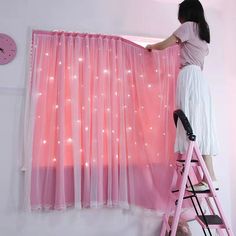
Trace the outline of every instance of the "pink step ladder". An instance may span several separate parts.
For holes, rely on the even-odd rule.
[[[204,235],[214,235],[211,230],[216,230],[217,234],[221,236],[226,235],[233,236],[234,234],[228,222],[216,193],[216,189],[214,188],[208,171],[196,141],[196,137],[193,133],[190,123],[182,110],[176,110],[174,113],[174,120],[177,127],[178,118],[182,123],[189,141],[187,152],[183,154],[181,159],[177,160],[176,170],[173,176],[172,186],[177,186],[178,190],[173,190],[172,193],[167,211],[163,219],[163,223],[161,232],[161,236],[175,236],[180,218],[184,199],[190,199],[196,213],[196,219],[202,228]],[[206,191],[194,191],[192,177],[194,177],[190,173],[191,168],[199,181],[203,174],[210,189]],[[205,200],[209,213],[207,215],[202,208],[201,203]],[[173,208],[173,195],[177,194],[174,209]],[[169,223],[170,215],[173,219],[170,227]]]

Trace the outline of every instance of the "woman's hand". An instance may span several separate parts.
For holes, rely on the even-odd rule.
[[[149,51],[151,51],[153,49],[153,45],[148,44],[145,48]]]

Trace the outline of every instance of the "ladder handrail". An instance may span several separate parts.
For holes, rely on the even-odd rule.
[[[177,109],[179,110],[174,111],[173,116],[176,127],[177,127],[177,124],[178,118],[180,119],[186,132],[187,137],[188,135],[189,140],[194,141],[196,140],[196,135],[193,134],[193,131],[188,119],[184,113],[181,109]]]

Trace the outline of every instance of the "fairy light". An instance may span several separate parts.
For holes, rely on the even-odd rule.
[[[118,159],[119,155],[117,153],[115,157],[117,158],[115,159]]]
[[[123,109],[126,109],[127,107],[127,105],[125,105],[124,104]]]
[[[53,162],[56,162],[57,159],[55,158],[53,158]]]
[[[150,130],[153,130],[153,127],[149,127]]]
[[[67,102],[71,102],[71,99],[67,99]]]
[[[130,94],[126,95],[128,96],[129,99],[131,95]]]
[[[128,159],[131,159],[132,158],[129,154],[128,157]]]
[[[82,106],[82,110],[86,109],[84,108],[86,107]]]
[[[72,138],[68,138],[67,141],[68,143],[72,143]]]
[[[77,79],[77,75],[75,75],[74,74],[73,79]]]
[[[158,118],[162,117],[160,116],[162,115],[158,115]]]
[[[144,108],[144,106],[141,106],[142,111]]]
[[[133,88],[136,86],[133,84],[130,86]]]
[[[167,134],[164,132],[163,135],[164,136]]]
[[[135,110],[134,109],[134,113],[137,113],[139,111]]]
[[[58,64],[61,65],[62,63],[60,60]]]
[[[77,123],[81,123],[81,120],[77,120]]]
[[[45,56],[49,56],[49,53],[45,53]]]
[[[168,73],[168,77],[171,77],[171,75],[172,74]]]
[[[150,84],[148,84],[148,88],[151,88],[153,86]]]
[[[106,69],[104,69],[103,72],[105,74],[107,74],[109,71]]]
[[[117,91],[114,93],[116,97],[117,95],[118,97],[118,92]]]
[[[43,140],[43,144],[46,144],[48,142],[45,140]]]
[[[107,108],[107,112],[110,112],[111,109],[109,108]]]
[[[158,153],[155,155],[159,156],[161,154]]]
[[[85,162],[85,166],[88,167],[89,165],[89,163],[87,162]]]
[[[88,131],[89,128],[87,127],[85,127],[85,131]]]
[[[57,143],[60,144],[60,141],[58,139]]]
[[[83,58],[79,57],[81,58],[78,58],[78,61],[81,62],[83,61]]]
[[[131,125],[130,127],[127,128],[130,132],[132,129]]]
[[[36,117],[40,119],[40,116],[40,115]]]
[[[115,132],[115,130],[112,130],[113,135]]]
[[[80,149],[80,153],[84,152],[83,151],[83,149]]]
[[[97,112],[97,108],[94,108],[94,112]]]
[[[43,94],[40,92],[36,95],[41,96]]]
[[[134,144],[137,145],[137,142],[135,140]]]
[[[99,98],[95,95],[94,98],[95,99]]]
[[[145,143],[146,148],[148,145],[148,143]]]
[[[157,69],[155,70],[156,74],[159,70]]]
[[[119,142],[119,138],[116,138],[116,141]]]
[[[59,107],[58,103],[56,106],[55,104],[55,108],[58,109]]]
[[[143,78],[145,76],[142,74],[140,74],[140,78]]]
[[[95,76],[95,79],[98,80],[100,78],[97,76]]]
[[[49,78],[50,81],[53,81],[54,79],[53,75],[52,77],[51,75]]]
[[[105,131],[106,130],[102,129],[102,133],[105,133]]]
[[[130,69],[126,72],[129,74],[131,74],[132,71]]]
[[[69,66],[67,66],[67,69],[70,70],[72,68]]]

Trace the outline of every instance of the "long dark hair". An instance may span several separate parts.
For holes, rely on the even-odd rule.
[[[184,0],[183,2],[179,4],[178,18],[181,23],[188,21],[196,22],[198,24],[199,34],[199,38],[207,42],[208,43],[210,43],[210,31],[208,23],[206,21],[204,14],[204,10],[199,0]]]

